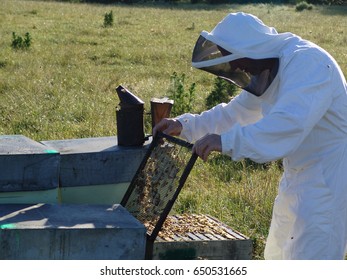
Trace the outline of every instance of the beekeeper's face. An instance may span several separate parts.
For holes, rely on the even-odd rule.
[[[258,96],[263,94],[271,83],[277,72],[278,64],[278,58],[262,59],[253,59],[245,57],[232,60],[228,60],[227,57],[232,57],[232,53],[217,45],[201,36],[200,35],[193,52],[192,63],[198,63],[202,66],[198,68],[218,76]]]

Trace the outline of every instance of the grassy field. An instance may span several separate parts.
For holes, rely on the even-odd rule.
[[[224,5],[218,6],[196,5],[156,6],[146,5],[106,5],[16,0],[0,0],[0,134],[22,134],[35,140],[65,139],[116,135],[115,109],[119,101],[114,89],[120,84],[128,88],[146,102],[145,108],[148,113],[150,97],[162,97],[167,94],[172,73],[184,74],[186,87],[196,82],[195,113],[204,110],[204,100],[213,87],[214,77],[200,71],[192,69],[190,63],[192,49],[201,30],[211,30],[228,12],[243,11],[255,14],[267,24],[276,27],[279,32],[291,31],[324,47],[335,57],[346,75],[347,71],[347,9],[340,7],[315,7],[310,11],[296,12],[294,6],[254,5]],[[265,240],[270,222],[272,205],[281,171],[279,163],[271,163],[265,166],[255,165],[247,161],[233,163],[225,157],[214,154],[207,163],[198,161],[175,207],[175,212],[209,213],[255,240],[255,259],[262,259]],[[15,50],[11,47],[13,31],[20,37],[29,32],[32,44],[28,50]],[[104,14],[113,11],[114,23],[112,27],[104,28]]]

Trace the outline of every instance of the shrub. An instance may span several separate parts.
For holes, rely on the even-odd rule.
[[[169,97],[174,100],[174,104],[171,111],[173,116],[175,116],[180,115],[184,113],[191,112],[193,109],[193,105],[195,97],[195,88],[196,84],[192,83],[189,88],[186,92],[184,84],[185,80],[185,74],[178,75],[175,71],[171,76],[170,78],[171,80],[171,84],[169,89],[168,92]]]
[[[113,26],[113,11],[108,12],[110,13],[105,13],[104,18],[104,22],[103,26],[105,27],[109,27]]]
[[[12,48],[16,50],[21,49],[29,49],[29,48],[31,45],[31,37],[29,33],[30,32],[25,33],[24,38],[18,35],[17,36],[15,32],[13,32],[12,35],[13,38],[11,46],[12,46]]]
[[[302,11],[306,9],[308,10],[312,10],[313,9],[313,5],[309,4],[305,1],[303,1],[299,3],[295,6],[296,11]]]
[[[226,103],[230,101],[230,97],[235,95],[238,91],[238,89],[235,85],[228,82],[221,78],[217,77],[216,76],[214,84],[214,87],[212,91],[207,97],[205,101],[206,109],[210,109],[220,103]]]

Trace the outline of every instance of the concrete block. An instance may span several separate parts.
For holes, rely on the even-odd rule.
[[[102,260],[107,259],[144,259],[146,242],[146,228],[130,214],[126,209],[119,205],[108,206],[96,205],[59,205],[39,204],[27,205],[9,204],[0,206],[0,259],[22,259],[41,260],[62,259],[73,260],[98,259]]]
[[[10,192],[33,191],[54,189],[58,187],[59,179],[59,153],[56,151],[48,148],[42,144],[21,135],[4,135],[0,137],[0,192]]]

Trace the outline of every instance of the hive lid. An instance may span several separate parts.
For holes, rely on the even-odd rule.
[[[2,135],[0,138],[0,192],[35,191],[42,190],[46,190],[58,188],[59,182],[59,174],[60,156],[59,152],[22,135]]]
[[[44,145],[33,140],[25,136],[21,135],[0,135],[0,155],[19,155],[42,154],[55,154],[59,153],[56,150],[50,149]]]

